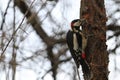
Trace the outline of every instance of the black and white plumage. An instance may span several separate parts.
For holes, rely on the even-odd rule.
[[[71,26],[72,30],[69,30],[67,33],[66,38],[69,49],[72,56],[77,66],[78,69],[80,64],[82,66],[82,70],[85,74],[86,73],[89,71],[89,67],[85,59],[85,54],[84,50],[86,46],[87,42],[87,40],[82,32],[82,30],[80,30],[80,27],[81,23],[79,19],[75,19],[77,20],[74,20],[71,22]]]

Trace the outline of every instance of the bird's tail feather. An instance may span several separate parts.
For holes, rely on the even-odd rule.
[[[82,60],[80,60],[80,65],[81,63],[82,70],[84,74],[84,76],[89,77],[90,77],[90,68],[86,60],[84,59]]]

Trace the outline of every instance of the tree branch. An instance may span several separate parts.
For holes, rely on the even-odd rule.
[[[33,29],[35,30],[39,37],[42,38],[43,42],[45,42],[49,46],[56,44],[56,43],[65,42],[65,39],[60,39],[58,40],[52,37],[49,37],[46,32],[43,30],[43,28],[42,28],[41,23],[39,22],[39,19],[37,15],[36,16],[34,12],[32,12],[30,9],[27,14],[26,17],[28,20],[31,19],[29,22],[32,25]],[[27,4],[23,0],[14,0],[14,2],[16,5],[24,15],[28,8]],[[32,16],[32,19],[31,19]],[[34,15],[35,15],[35,16]]]
[[[120,26],[119,25],[111,24],[109,25],[107,25],[107,30],[117,31],[120,30]]]

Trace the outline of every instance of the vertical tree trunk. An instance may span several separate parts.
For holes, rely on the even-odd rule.
[[[80,12],[81,10],[80,14],[81,19],[85,18],[87,22],[83,27],[84,32],[89,36],[88,39],[88,44],[85,52],[89,55],[87,58],[87,60],[89,64],[91,69],[91,73],[92,75],[91,79],[84,79],[87,80],[108,80],[108,56],[106,42],[106,22],[107,20],[105,11],[104,0],[81,0],[81,7]]]

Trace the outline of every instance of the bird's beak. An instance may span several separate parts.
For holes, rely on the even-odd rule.
[[[80,19],[81,24],[79,25],[83,25],[82,26],[87,23],[87,20],[85,19]]]

